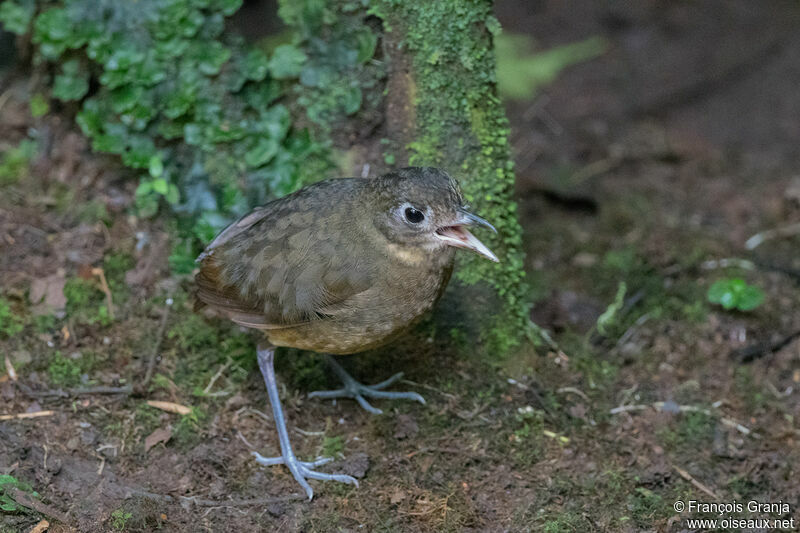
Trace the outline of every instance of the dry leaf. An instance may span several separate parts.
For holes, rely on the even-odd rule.
[[[17,381],[18,378],[15,370],[8,355],[5,355],[5,366],[7,373],[9,377],[12,381]]]
[[[394,491],[390,498],[391,504],[397,504],[401,502],[407,498],[407,493],[397,486]]]
[[[171,428],[158,428],[145,438],[145,453],[149,452],[152,447],[159,443],[165,443],[169,441],[171,437]]]
[[[66,281],[63,269],[59,269],[57,273],[48,277],[36,279],[32,281],[29,293],[29,298],[33,306],[31,310],[37,316],[53,314],[64,310],[66,306],[66,298],[63,293],[64,286]]]
[[[146,402],[150,406],[161,410],[173,413],[183,415],[187,415],[191,413],[191,408],[183,405],[171,402],[150,400]]]

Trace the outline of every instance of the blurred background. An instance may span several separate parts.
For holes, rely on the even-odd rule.
[[[29,531],[46,519],[52,531],[229,531],[686,531],[688,518],[716,515],[675,511],[676,500],[784,502],[789,508],[731,514],[743,518],[800,519],[800,444],[800,97],[800,7],[795,1],[523,1],[469,2],[453,8],[441,35],[476,35],[467,53],[396,24],[409,40],[393,43],[385,23],[398,2],[141,1],[137,2],[7,0],[0,5],[0,352],[0,531]],[[446,318],[429,320],[396,347],[351,359],[350,367],[365,383],[400,369],[429,405],[384,405],[387,414],[373,418],[346,401],[334,405],[306,400],[307,391],[331,386],[319,358],[291,351],[277,361],[287,415],[300,456],[336,456],[333,470],[361,478],[360,489],[319,484],[312,505],[291,496],[293,481],[287,472],[257,468],[248,452],[277,449],[253,357],[254,336],[192,313],[191,274],[197,253],[225,224],[251,207],[321,178],[339,175],[375,175],[394,166],[430,161],[423,140],[408,137],[397,72],[412,72],[421,53],[432,72],[461,65],[471,83],[497,90],[508,121],[491,122],[488,131],[499,138],[492,165],[512,158],[515,170],[498,190],[516,201],[520,231],[511,215],[508,269],[497,275],[514,283],[516,335],[475,349],[472,336]],[[428,88],[410,100],[426,109]]]

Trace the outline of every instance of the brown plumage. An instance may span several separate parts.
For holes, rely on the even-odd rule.
[[[350,354],[378,347],[397,337],[434,305],[441,295],[452,273],[455,247],[465,247],[496,261],[496,257],[464,227],[476,223],[491,226],[484,220],[467,212],[458,184],[440,169],[411,167],[373,179],[350,178],[325,180],[258,208],[221,231],[198,259],[200,269],[196,277],[198,303],[209,306],[238,324],[263,331],[271,344],[334,354]],[[259,350],[259,362],[268,388],[281,441],[282,459],[311,496],[305,477],[355,482],[310,471],[293,457],[279,403],[272,367],[273,350]],[[345,389],[319,396],[347,395],[357,399],[368,410],[379,413],[363,397],[423,399],[415,393],[390,393],[356,383],[338,365],[333,367],[347,383]],[[276,464],[274,460],[257,457],[264,464]]]
[[[200,271],[196,277],[198,299],[241,325],[263,330],[273,344],[336,354],[355,353],[388,343],[434,305],[452,273],[454,250],[450,245],[428,246],[416,231],[408,234],[395,231],[386,221],[394,217],[393,210],[407,203],[429,209],[431,219],[439,219],[444,227],[456,222],[464,200],[455,181],[436,169],[405,169],[374,179],[333,179],[320,182],[257,209],[228,227],[211,243],[200,259]]]

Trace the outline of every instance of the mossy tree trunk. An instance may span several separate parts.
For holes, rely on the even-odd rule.
[[[476,256],[461,254],[455,285],[448,296],[449,304],[457,303],[461,322],[469,329],[477,329],[493,351],[504,352],[519,341],[529,324],[520,227],[515,203],[512,197],[514,176],[508,140],[509,125],[496,90],[493,38],[501,29],[492,12],[492,2],[483,0],[375,0],[371,11],[383,20],[385,52],[389,62],[386,110],[387,130],[391,141],[405,156],[399,163],[442,167],[460,180],[468,201],[477,213],[491,221],[498,229],[497,236],[483,232],[480,236],[502,261],[497,265]]]

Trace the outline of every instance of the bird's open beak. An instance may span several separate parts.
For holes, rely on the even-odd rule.
[[[459,217],[453,225],[442,227],[436,230],[436,237],[451,246],[469,249],[495,262],[499,262],[499,259],[479,240],[465,228],[468,226],[477,224],[485,226],[497,233],[496,229],[486,220],[463,209],[459,209]]]

